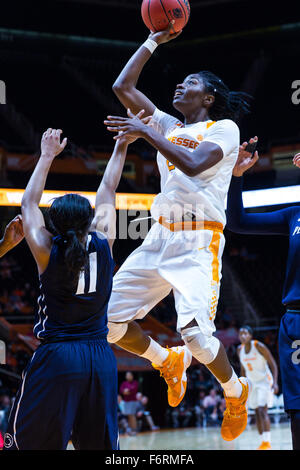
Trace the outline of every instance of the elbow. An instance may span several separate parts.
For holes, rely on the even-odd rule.
[[[187,164],[185,164],[185,169],[181,170],[190,177],[192,177],[196,176],[205,171],[209,169],[214,165],[207,160],[203,161],[197,162],[192,161]]]
[[[201,171],[199,169],[195,168],[192,168],[188,170],[188,176],[193,177],[197,176]]]
[[[26,212],[27,214],[29,210],[29,208],[28,204],[22,202],[21,205],[21,212],[22,216],[25,216]]]
[[[120,91],[121,87],[117,79],[112,86],[112,89],[116,96],[117,94],[118,96],[118,94]]]
[[[23,196],[21,203],[21,212],[24,213],[22,212],[26,211],[31,208],[33,204],[32,201],[30,201],[28,197],[25,196],[27,195]]]
[[[196,176],[201,172],[198,167],[188,165],[183,168],[182,167],[183,174],[184,172],[187,176],[192,177]]]
[[[128,92],[130,87],[129,86],[125,81],[118,78],[114,83],[112,87],[112,89],[114,93],[117,97],[119,97],[125,94]]]
[[[26,197],[23,197],[21,203],[21,208],[22,212],[24,209],[25,211],[28,206],[28,201]]]

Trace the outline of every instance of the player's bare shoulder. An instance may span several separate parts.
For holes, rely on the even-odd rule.
[[[268,350],[267,346],[263,343],[257,340],[254,340],[254,344],[255,348],[261,353],[265,353],[264,352],[268,351]]]

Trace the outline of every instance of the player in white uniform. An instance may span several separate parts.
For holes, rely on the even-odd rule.
[[[135,87],[143,67],[150,58],[154,47],[177,36],[171,36],[169,29],[163,32],[153,33],[128,62],[112,88],[127,109],[129,118],[108,116],[106,123],[110,131],[124,133],[147,140],[158,152],[157,160],[161,178],[161,192],[155,199],[150,213],[156,221],[142,245],[129,256],[114,278],[112,295],[108,311],[109,327],[109,341],[150,360],[155,368],[159,370],[167,382],[169,404],[176,407],[183,398],[186,388],[186,369],[190,364],[192,355],[200,362],[206,365],[223,387],[227,405],[221,429],[222,437],[227,440],[235,439],[245,428],[247,421],[246,402],[248,395],[248,384],[245,378],[239,380],[229,363],[224,347],[213,334],[215,330],[214,321],[219,294],[221,274],[221,259],[224,246],[223,228],[226,222],[225,217],[224,203],[239,150],[239,129],[234,121],[238,114],[248,110],[243,94],[231,92],[220,78],[209,72],[202,72],[190,75],[176,87],[173,105],[184,116],[182,121],[161,111],[142,93]],[[163,348],[146,335],[134,320],[142,318],[173,289],[178,318],[177,328],[186,346],[169,349]],[[146,116],[152,115],[152,126],[146,126],[133,115],[143,109]]]
[[[251,327],[247,326],[243,326],[239,331],[239,335],[241,344],[238,348],[238,352],[241,365],[241,373],[250,379],[252,386],[248,404],[250,408],[255,410],[257,426],[261,439],[259,450],[267,450],[271,448],[270,421],[268,414],[268,407],[272,407],[274,393],[278,393],[278,383],[277,385],[278,370],[277,365],[270,351],[264,344],[253,339],[253,331]]]

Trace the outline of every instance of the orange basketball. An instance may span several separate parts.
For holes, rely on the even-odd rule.
[[[175,33],[183,29],[189,20],[190,14],[190,5],[188,0],[143,0],[141,11],[143,20],[148,29],[153,32],[160,31],[166,29],[171,21],[174,20],[175,22],[172,27],[171,33]]]

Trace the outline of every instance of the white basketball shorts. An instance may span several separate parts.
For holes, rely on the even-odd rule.
[[[269,408],[273,407],[273,403],[274,395],[272,389],[272,380],[268,378],[257,382],[251,381],[252,386],[252,390],[250,394],[248,404],[249,408],[254,409],[267,406]]]
[[[225,242],[222,230],[222,224],[215,222],[185,222],[183,231],[181,222],[169,224],[162,220],[153,225],[143,243],[126,260],[114,277],[112,293],[108,308],[108,321],[113,322],[129,322],[136,319],[141,319],[159,302],[173,290],[177,315],[177,331],[184,327],[195,318],[203,334],[210,335],[215,331],[214,321],[219,295],[221,272],[221,259]]]

